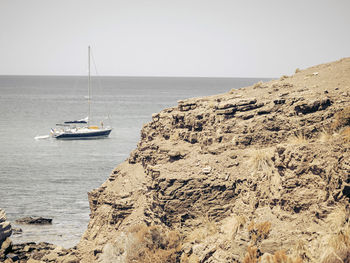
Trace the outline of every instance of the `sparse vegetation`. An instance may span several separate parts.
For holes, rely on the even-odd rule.
[[[308,140],[306,136],[301,132],[297,132],[288,139],[288,143],[293,144],[307,144],[308,142]]]
[[[127,256],[127,262],[152,263],[177,262],[178,260],[179,252],[181,248],[181,240],[179,232],[175,231],[167,231],[163,230],[160,226],[153,226],[139,225],[130,230],[134,235],[135,241],[132,249]]]
[[[348,213],[344,208],[339,206],[340,207],[336,208],[327,216],[326,221],[331,229],[335,232],[337,232],[344,227],[345,223],[348,221],[349,217],[348,218]]]
[[[217,225],[214,221],[210,219],[208,215],[199,218],[199,222],[200,226],[196,228],[191,232],[188,234],[186,238],[185,238],[187,242],[193,242],[198,243],[202,241],[208,236],[215,235],[218,231]]]
[[[267,256],[266,259],[266,263],[301,263],[303,262],[302,259],[298,258],[294,259],[286,255],[285,251],[281,250],[276,252],[275,253],[273,256]]]
[[[263,83],[264,82],[260,81],[259,82],[254,84],[253,86],[253,90],[254,89],[262,88],[263,87]]]
[[[194,254],[192,254],[189,256],[188,256],[185,254],[183,254],[181,258],[181,263],[199,263],[200,261],[198,256]]]
[[[260,223],[255,223],[254,221],[250,221],[252,222],[248,225],[248,231],[251,239],[255,244],[262,240],[267,238],[268,234],[270,233],[271,227],[271,223],[268,221],[267,221]]]
[[[235,232],[236,232],[244,226],[247,220],[245,216],[243,215],[238,216],[236,218],[237,222],[235,226],[233,226],[237,229],[236,230]]]
[[[348,262],[349,262],[350,248],[350,229],[348,225],[347,227],[343,228],[336,234],[330,238],[328,243],[329,245],[329,250],[325,252],[322,258],[321,262],[324,263]]]
[[[314,261],[315,261],[312,256],[310,252],[307,247],[307,243],[303,240],[298,240],[294,248],[295,253],[300,259],[313,262]]]
[[[217,102],[215,101],[210,101],[209,103],[208,101],[208,106],[210,109],[214,109],[217,105]]]
[[[324,129],[320,132],[319,137],[319,141],[323,143],[329,142],[332,138],[333,136],[332,132],[329,131],[325,129]]]
[[[272,161],[271,159],[273,154],[271,150],[269,149],[255,149],[250,152],[250,158],[249,160],[254,170],[255,171],[259,171],[268,172],[270,168],[272,165]]]
[[[247,252],[244,258],[243,263],[258,263],[258,256],[257,247],[253,247],[249,246],[248,245]]]
[[[343,139],[344,139],[345,143],[349,143],[350,141],[350,107],[346,107],[346,108],[338,112],[334,115],[334,120],[331,126],[332,130],[336,131],[334,132],[339,132]]]
[[[350,143],[350,127],[348,127],[344,129],[343,130],[341,133],[343,137],[345,142],[348,143]]]
[[[303,261],[301,258],[297,257],[298,258],[293,258],[287,255],[286,254],[284,250],[277,251],[272,255],[268,255],[261,257],[261,254],[255,246],[247,246],[247,251],[243,260],[243,263],[258,263],[262,262],[267,263],[302,263]],[[263,257],[265,259],[262,261]]]
[[[335,131],[340,130],[340,129],[345,127],[346,126],[350,126],[350,107],[348,107],[344,109],[343,110],[336,113],[335,116],[334,123],[333,121],[332,127]]]
[[[332,247],[337,251],[341,250],[345,248],[350,249],[350,230],[347,226],[346,228],[341,229],[337,234],[330,239],[329,244]]]

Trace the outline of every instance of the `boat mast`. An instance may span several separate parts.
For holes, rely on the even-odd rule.
[[[89,128],[90,124],[90,120],[91,106],[91,90],[90,83],[91,79],[90,68],[90,46],[88,46],[88,119],[87,123]]]

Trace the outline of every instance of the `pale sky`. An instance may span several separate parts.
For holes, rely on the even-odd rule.
[[[292,74],[296,68],[304,68],[350,56],[350,0],[344,0],[191,0],[27,0],[0,0],[0,75],[85,75],[87,70],[87,46],[91,44],[99,75],[132,76],[192,76],[215,77],[277,77],[283,74]]]

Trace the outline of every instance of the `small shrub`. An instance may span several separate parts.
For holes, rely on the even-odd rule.
[[[284,75],[280,77],[280,81],[282,81],[290,77],[286,75]]]
[[[296,244],[294,248],[295,252],[296,252],[295,254],[299,256],[302,259],[310,261],[314,261],[312,256],[308,250],[306,244],[307,243],[303,240],[297,240]]]
[[[343,207],[338,207],[332,211],[327,217],[325,221],[326,221],[328,225],[331,230],[337,232],[344,227],[345,223],[347,222],[349,218],[348,213]]]
[[[276,252],[275,252],[273,256],[268,256],[266,259],[267,263],[301,263],[303,262],[302,259],[298,258],[294,259],[286,255],[285,251],[281,250]]]
[[[270,167],[272,166],[272,159],[271,161],[272,155],[272,151],[269,149],[255,149],[257,150],[252,150],[250,153],[250,158],[249,160],[255,172],[258,171],[268,172]]]
[[[271,229],[271,223],[267,221],[256,225],[257,230],[258,234],[258,238],[259,237],[262,239],[266,239]]]
[[[319,137],[319,141],[325,143],[325,142],[329,142],[332,139],[333,135],[331,132],[325,129],[324,129],[320,132]]]
[[[349,229],[342,229],[334,236],[329,240],[329,245],[336,251],[342,250],[342,249],[346,248],[350,250],[350,233]]]
[[[237,221],[237,224],[238,228],[242,228],[245,224],[247,220],[247,218],[243,215],[238,216],[236,217]]]
[[[248,246],[246,255],[245,256],[243,260],[243,263],[258,263],[258,252],[256,247],[254,247]]]
[[[211,101],[208,103],[208,107],[211,109],[213,109],[217,106],[217,102],[213,101]]]
[[[215,221],[211,220],[207,214],[206,216],[200,217],[199,220],[199,226],[187,235],[186,240],[188,242],[196,242],[198,243],[206,238],[206,237],[214,235],[218,232],[218,229],[216,224]]]
[[[295,73],[299,73],[300,71],[299,67],[298,69],[297,67],[295,70]]]
[[[350,229],[348,225],[347,227],[343,228],[336,234],[331,237],[328,242],[328,248],[324,253],[320,262],[325,263],[346,262],[348,262],[349,257],[350,253]]]
[[[333,122],[332,127],[335,130],[339,130],[344,127],[346,126],[350,126],[350,107],[348,107],[340,111],[335,114],[335,118]]]
[[[260,241],[267,238],[269,233],[270,233],[271,227],[271,223],[268,221],[263,222],[258,224],[253,221],[251,221],[251,222],[248,226],[248,230],[251,239],[255,244]]]
[[[194,254],[192,254],[189,256],[188,256],[185,254],[184,253],[181,257],[181,261],[179,262],[184,263],[199,263],[200,261],[198,256]]]
[[[260,81],[259,82],[254,84],[253,86],[253,90],[254,89],[262,88],[263,87],[263,83],[264,82]]]
[[[134,235],[135,241],[127,256],[127,262],[144,263],[157,263],[172,262],[176,262],[178,253],[181,249],[181,241],[180,234],[176,231],[167,231],[163,229],[159,226],[152,226],[141,225],[134,227],[131,231]]]
[[[350,127],[348,127],[344,129],[341,133],[341,136],[342,134],[344,140],[346,143],[350,143]]]
[[[295,134],[288,139],[288,143],[293,144],[307,144],[308,142],[307,138],[303,133],[299,132]]]

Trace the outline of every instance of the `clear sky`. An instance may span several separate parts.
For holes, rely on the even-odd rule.
[[[228,77],[277,77],[283,74],[292,74],[296,68],[305,68],[316,64],[333,61],[350,55],[350,0],[344,0],[154,0],[0,0],[0,75],[85,75],[87,70],[87,46],[91,44],[99,75],[134,76],[193,76]]]

